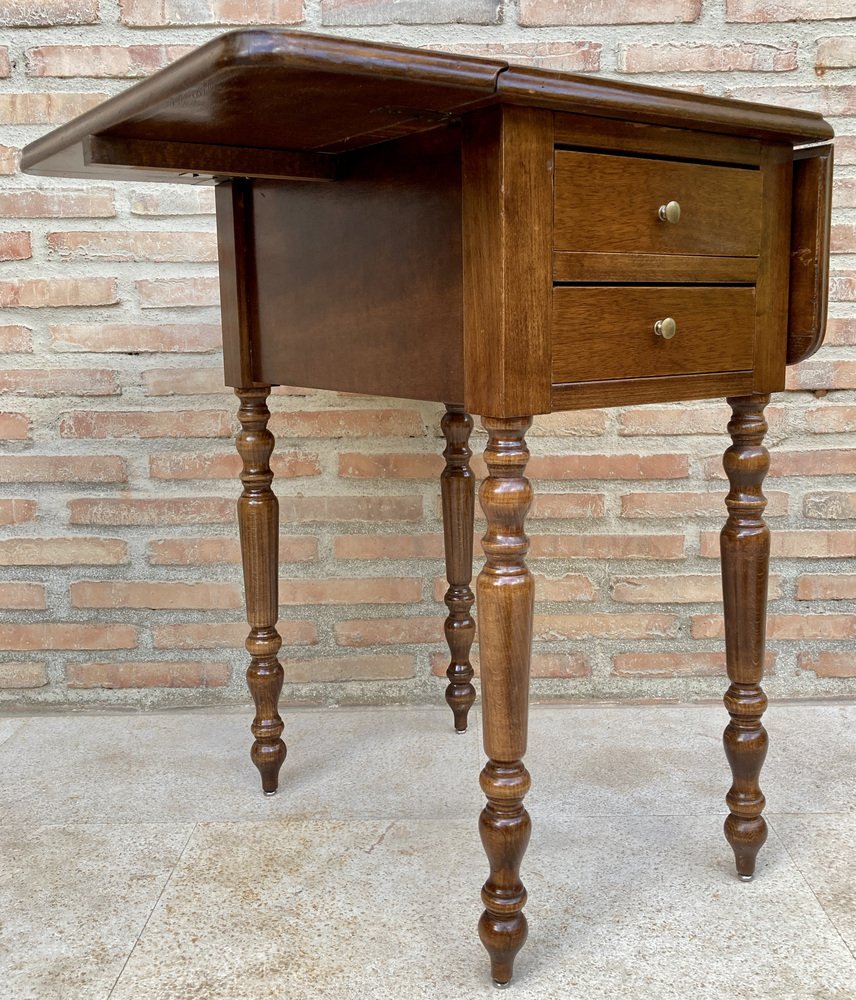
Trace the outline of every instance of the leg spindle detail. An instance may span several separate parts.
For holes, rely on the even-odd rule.
[[[236,444],[244,465],[240,476],[243,488],[238,504],[238,512],[249,634],[245,644],[251,658],[247,674],[248,685],[257,711],[251,727],[255,739],[250,756],[260,773],[264,792],[270,795],[277,790],[279,770],[286,757],[286,747],[281,738],[284,726],[278,712],[278,699],[283,685],[283,671],[277,657],[282,642],[275,626],[278,615],[278,502],[271,488],[273,476],[269,464],[274,445],[274,437],[267,427],[270,414],[266,403],[270,386],[235,390],[240,402],[238,417],[241,425]]]
[[[760,720],[768,702],[761,686],[764,664],[766,612],[770,535],[762,516],[767,503],[761,489],[769,464],[769,455],[762,442],[768,428],[763,413],[770,396],[757,395],[731,398],[732,418],[727,427],[733,443],[724,455],[724,467],[731,487],[726,500],[728,519],[721,533],[721,546],[727,669],[731,683],[724,700],[731,719],[722,738],[734,780],[726,798],[730,813],[725,822],[725,835],[734,852],[738,875],[746,881],[753,877],[757,853],[767,839],[767,825],[761,813],[766,803],[758,781],[767,750],[767,734]]]
[[[472,452],[467,446],[474,421],[461,407],[448,405],[440,424],[447,444],[443,453],[446,463],[441,479],[446,571],[449,587],[445,595],[445,603],[449,612],[444,625],[445,636],[450,650],[451,658],[447,671],[448,685],[444,696],[453,713],[455,731],[466,732],[468,712],[475,699],[475,690],[472,684],[473,670],[470,661],[470,650],[475,636],[475,623],[471,613],[474,595],[470,587],[472,574],[475,477],[469,465]]]
[[[480,817],[480,833],[491,871],[481,893],[485,908],[479,923],[479,935],[490,956],[492,978],[502,986],[511,980],[515,956],[526,941],[527,925],[523,910],[527,894],[518,872],[530,837],[530,819],[523,802],[531,781],[522,761],[526,749],[528,714],[528,691],[532,630],[534,587],[525,559],[529,543],[524,531],[525,517],[531,504],[531,487],[524,473],[529,454],[524,440],[532,418],[483,419],[489,438],[485,454],[489,475],[480,488],[480,500],[488,522],[483,544],[486,561],[477,583],[479,609],[484,748],[489,759],[479,779],[488,802]]]

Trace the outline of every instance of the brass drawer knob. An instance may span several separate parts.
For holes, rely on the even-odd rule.
[[[659,207],[658,215],[660,220],[668,223],[675,224],[679,222],[681,215],[681,211],[680,204],[676,201],[670,201],[666,204]]]
[[[654,331],[656,335],[660,336],[665,340],[669,340],[673,338],[677,332],[675,319],[668,317],[654,323]]]

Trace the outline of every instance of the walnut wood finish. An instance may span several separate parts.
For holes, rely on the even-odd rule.
[[[758,780],[767,750],[767,734],[760,720],[768,702],[760,683],[763,671],[770,534],[762,516],[767,503],[761,488],[769,466],[769,455],[762,442],[768,428],[763,413],[770,396],[756,395],[729,398],[733,416],[727,428],[733,443],[724,455],[724,466],[731,487],[726,500],[728,519],[721,533],[721,548],[727,670],[731,684],[723,700],[732,719],[724,731],[724,747],[733,775],[733,784],[726,798],[730,813],[725,822],[725,835],[735,854],[737,872],[745,881],[753,878],[756,856],[767,837],[767,825],[761,814],[765,804]]]
[[[533,493],[524,473],[529,455],[524,436],[531,424],[531,417],[500,419],[485,417],[482,422],[489,435],[484,455],[489,474],[480,487],[480,501],[488,523],[482,543],[486,561],[477,582],[480,629],[480,650],[484,749],[489,758],[479,781],[488,801],[480,817],[480,836],[490,864],[490,875],[481,892],[485,910],[479,922],[479,936],[490,956],[492,977],[497,984],[511,981],[515,957],[527,938],[527,922],[522,910],[528,896],[518,873],[530,836],[530,818],[522,802],[530,786],[530,776],[522,761],[527,744],[528,690],[533,620],[534,582],[524,559],[530,544],[523,527]]]
[[[278,501],[271,488],[273,476],[269,464],[274,445],[274,437],[267,427],[270,414],[266,402],[271,386],[235,390],[240,402],[238,417],[242,427],[237,438],[237,448],[243,462],[241,477],[243,491],[238,502],[238,515],[248,622],[252,626],[245,645],[252,659],[247,671],[248,685],[256,707],[256,714],[251,727],[255,739],[250,756],[260,773],[264,792],[271,795],[277,790],[279,770],[286,757],[286,747],[281,737],[284,726],[278,712],[278,700],[283,682],[283,669],[276,657],[282,642],[276,627],[278,614]]]
[[[475,700],[475,690],[472,684],[473,670],[470,660],[470,651],[475,635],[475,622],[471,614],[474,597],[470,584],[472,577],[475,476],[469,464],[472,453],[468,445],[474,419],[459,406],[448,404],[440,424],[447,444],[443,453],[446,463],[441,479],[446,573],[449,586],[444,599],[449,612],[444,625],[444,633],[452,656],[447,671],[448,685],[444,696],[453,713],[455,730],[460,733],[466,732],[468,712]]]

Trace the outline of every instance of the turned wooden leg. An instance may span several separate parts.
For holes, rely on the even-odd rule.
[[[742,880],[750,880],[754,873],[757,853],[767,838],[767,825],[761,814],[766,802],[759,785],[759,776],[767,752],[768,736],[760,720],[768,701],[761,686],[765,649],[765,627],[770,537],[762,515],[767,503],[761,489],[770,461],[762,440],[768,428],[763,413],[770,396],[757,395],[729,398],[733,416],[727,428],[734,444],[725,452],[724,465],[731,488],[726,500],[728,519],[721,533],[721,549],[727,669],[731,684],[723,700],[731,718],[722,738],[734,780],[725,800],[731,812],[725,822],[724,833],[734,852],[737,871]]]
[[[445,603],[449,612],[443,627],[451,656],[447,671],[448,685],[444,696],[453,713],[455,730],[460,733],[466,732],[468,712],[475,699],[475,690],[472,684],[473,670],[470,661],[470,650],[475,636],[475,622],[470,612],[475,599],[470,586],[472,574],[475,477],[468,463],[473,452],[467,447],[474,420],[461,407],[448,404],[440,424],[447,444],[443,453],[446,463],[441,479],[446,575],[449,587],[445,595]]]
[[[240,476],[244,489],[237,504],[248,622],[251,629],[245,645],[252,659],[247,671],[247,682],[257,710],[251,728],[255,738],[250,755],[261,775],[263,791],[272,795],[277,790],[279,770],[286,757],[286,748],[281,736],[284,726],[278,712],[278,699],[283,685],[283,670],[277,658],[282,640],[275,626],[278,618],[278,502],[271,488],[273,476],[269,463],[274,446],[274,437],[267,427],[270,414],[266,402],[271,386],[235,389],[240,402],[238,413],[241,429],[237,437],[237,449],[243,461],[243,469]]]
[[[511,981],[514,959],[527,937],[527,922],[522,910],[528,896],[518,873],[530,836],[530,818],[522,802],[530,786],[530,776],[522,762],[527,739],[529,673],[532,633],[534,586],[525,559],[529,543],[524,531],[524,520],[531,503],[531,487],[523,473],[529,456],[524,436],[531,423],[530,416],[505,419],[483,418],[489,438],[485,453],[489,475],[480,488],[480,501],[488,522],[483,544],[486,561],[477,582],[480,629],[480,651],[484,748],[489,759],[479,780],[488,801],[480,817],[480,836],[490,864],[490,874],[481,892],[485,910],[479,921],[479,935],[490,956],[492,979],[501,986]]]

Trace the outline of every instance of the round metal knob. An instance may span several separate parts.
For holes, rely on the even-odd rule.
[[[673,224],[677,224],[680,220],[681,214],[680,204],[676,201],[671,201],[664,205],[661,205],[658,211],[659,220]]]
[[[660,336],[665,340],[669,340],[673,338],[677,332],[675,319],[668,317],[654,323],[654,331],[656,335]]]

